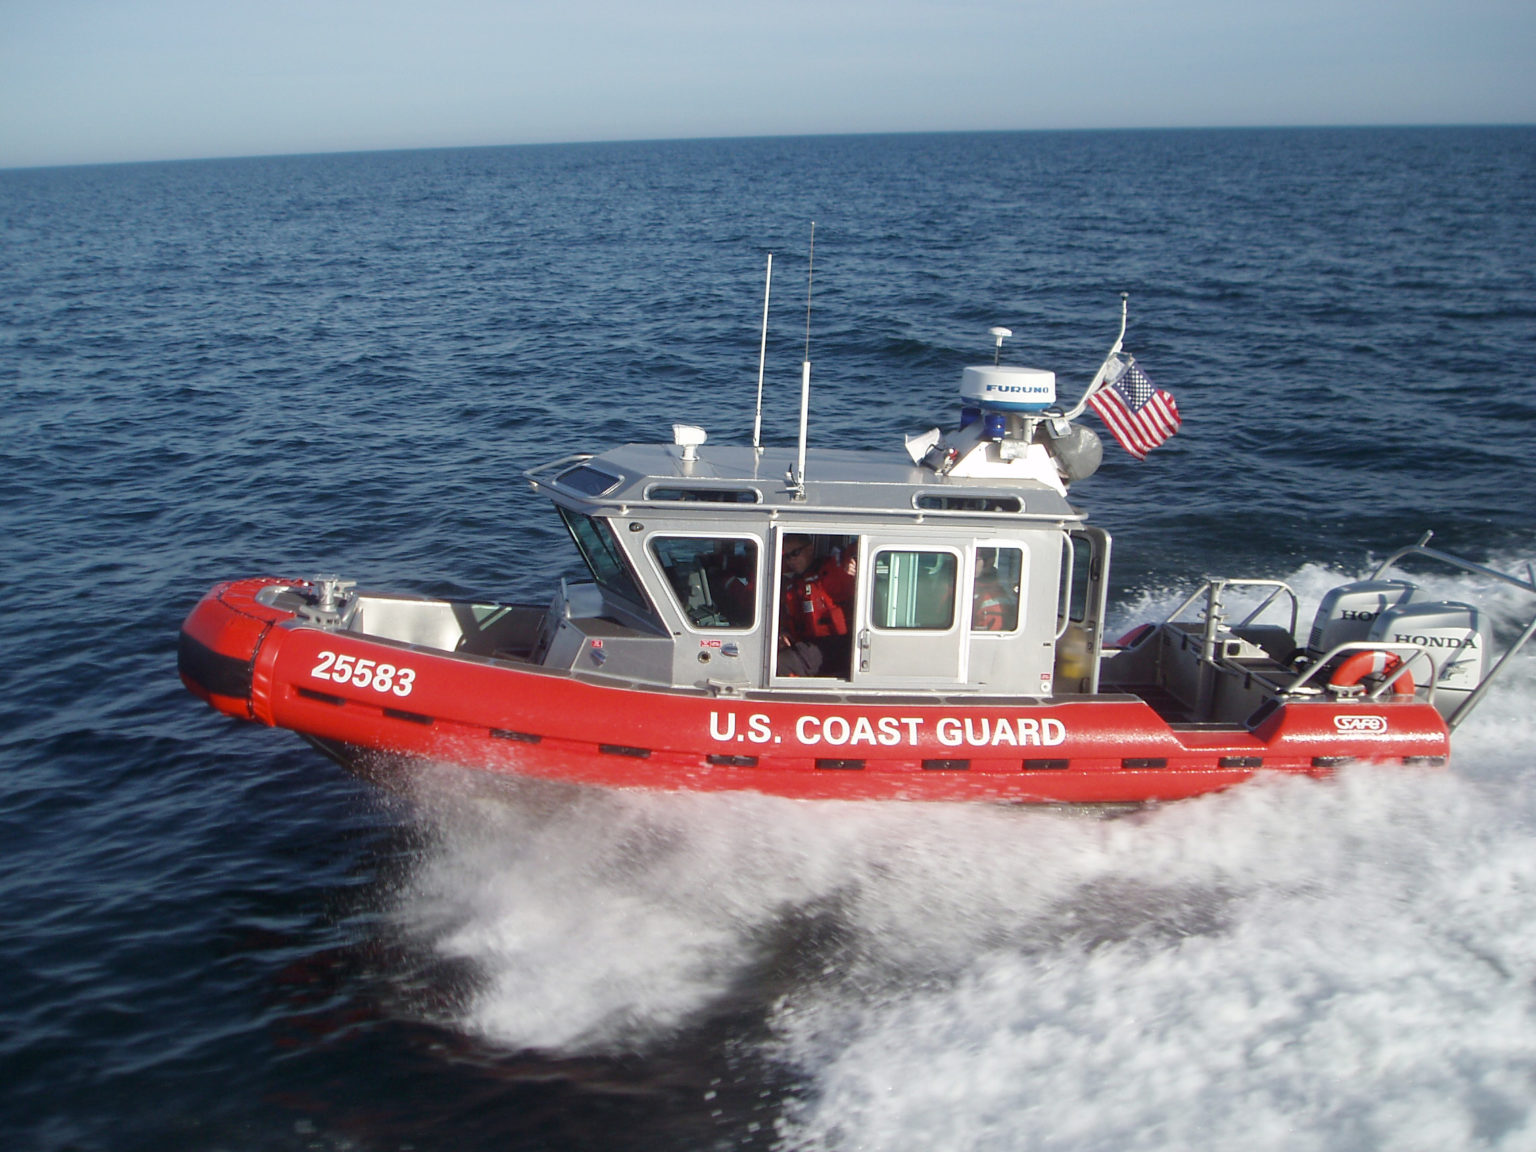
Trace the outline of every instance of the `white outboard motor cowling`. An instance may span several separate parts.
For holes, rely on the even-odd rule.
[[[1416,644],[1425,648],[1434,666],[1435,702],[1442,715],[1450,716],[1479,684],[1483,676],[1484,656],[1489,644],[1489,631],[1484,614],[1472,605],[1449,601],[1400,604],[1381,613],[1370,629],[1368,639],[1403,644]],[[1415,680],[1423,681],[1422,659],[1413,668]]]
[[[1384,611],[1409,602],[1417,591],[1417,586],[1405,579],[1355,581],[1332,589],[1325,595],[1318,608],[1308,643],[1309,654],[1315,658],[1343,643],[1363,641],[1370,637],[1372,628]]]

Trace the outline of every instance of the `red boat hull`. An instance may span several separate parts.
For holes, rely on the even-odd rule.
[[[1116,695],[1024,704],[981,698],[746,693],[743,697],[635,686],[369,638],[313,626],[255,599],[261,588],[278,581],[257,578],[218,585],[199,603],[183,625],[180,666],[186,687],[222,712],[363,750],[460,763],[474,768],[603,786],[683,790],[746,790],[804,799],[996,800],[1037,803],[1134,803],[1180,799],[1229,787],[1266,771],[1324,776],[1345,759],[1443,764],[1450,746],[1446,726],[1432,705],[1408,701],[1287,703],[1252,730],[1173,727],[1137,696]]]

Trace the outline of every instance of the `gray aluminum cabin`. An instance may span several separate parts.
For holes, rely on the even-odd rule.
[[[529,482],[553,500],[590,568],[594,583],[562,588],[546,617],[532,659],[541,665],[649,685],[739,692],[975,694],[1035,699],[1096,690],[1110,538],[1070,505],[1045,436],[1010,460],[999,438],[976,431],[936,467],[895,452],[811,450],[798,465],[792,449],[701,446],[698,430],[680,428],[672,445],[627,445],[599,455],[564,457],[528,471]],[[785,541],[810,546],[816,565],[837,563],[851,575],[845,646],[834,650],[815,675],[790,675],[783,662]]]

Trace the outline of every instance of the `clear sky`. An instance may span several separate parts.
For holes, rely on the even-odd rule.
[[[942,130],[1180,126],[1483,123],[1536,123],[1536,0],[326,0],[0,0],[0,167],[366,149],[710,136]]]

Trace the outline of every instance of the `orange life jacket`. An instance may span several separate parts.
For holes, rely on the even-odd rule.
[[[974,591],[972,628],[977,630],[1000,631],[1006,627],[1009,601],[1001,584],[994,580],[983,579],[976,582]]]
[[[781,612],[781,627],[797,640],[820,638],[848,634],[847,612],[839,601],[848,597],[852,590],[852,578],[828,558],[817,570],[786,581]]]

